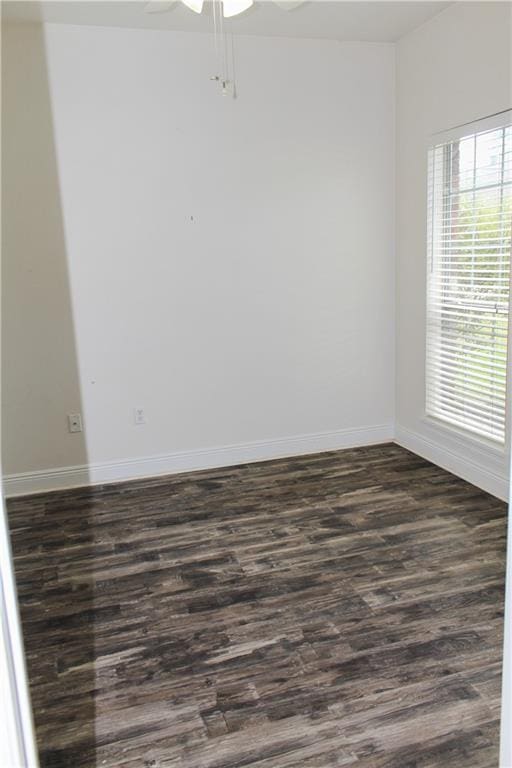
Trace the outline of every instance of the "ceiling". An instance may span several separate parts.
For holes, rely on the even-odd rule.
[[[246,12],[225,22],[226,30],[238,34],[335,39],[345,41],[391,42],[395,41],[447,7],[451,2],[425,2],[406,0],[400,2],[374,1],[346,2],[342,0],[310,0],[292,11],[285,11],[267,0],[258,2]],[[141,1],[106,0],[45,0],[38,2],[27,0],[3,0],[2,9],[3,20],[22,22],[44,22],[199,32],[211,32],[211,10],[206,3],[206,9],[200,17],[177,1],[168,13],[149,14],[145,12],[145,3]]]

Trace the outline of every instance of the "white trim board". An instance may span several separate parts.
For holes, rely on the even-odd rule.
[[[417,433],[409,430],[399,425],[396,425],[394,442],[446,470],[471,483],[504,501],[508,501],[509,491],[509,482],[506,473],[501,473],[483,466],[478,461],[478,455],[473,459],[467,457],[452,449],[447,447],[432,439],[428,439]]]
[[[0,698],[0,765],[11,768],[38,768],[39,764],[35,739],[23,641],[20,621],[7,515],[3,497],[3,489],[0,477],[0,679],[2,683],[2,694]]]
[[[509,514],[508,520],[507,552],[505,586],[506,584],[505,603],[503,660],[502,675],[502,700],[500,746],[500,768],[512,768],[512,635],[512,515]],[[512,508],[512,485],[509,503],[509,508]]]
[[[473,460],[433,440],[400,426],[395,429],[392,424],[318,433],[204,449],[175,452],[170,454],[84,465],[66,467],[8,475],[4,476],[4,491],[6,497],[13,497],[27,494],[124,481],[140,478],[225,467],[254,462],[388,442],[392,441],[503,500],[508,499],[508,477],[483,466],[477,458]]]
[[[61,489],[125,481],[139,478],[224,467],[247,463],[389,442],[395,437],[392,423],[380,425],[332,431],[211,448],[176,452],[169,454],[86,465],[72,466],[3,476],[5,497],[10,497]]]

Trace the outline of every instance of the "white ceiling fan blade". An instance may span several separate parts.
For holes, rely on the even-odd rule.
[[[145,11],[151,14],[155,14],[168,12],[174,4],[176,0],[151,0],[145,4]]]
[[[282,9],[289,11],[294,9],[298,7],[303,4],[306,0],[273,0],[276,5]]]
[[[202,12],[203,4],[203,0],[181,0],[188,8],[196,13],[200,14]]]
[[[253,5],[253,0],[223,0],[222,4],[223,6],[223,17],[228,18],[237,15],[243,12]]]

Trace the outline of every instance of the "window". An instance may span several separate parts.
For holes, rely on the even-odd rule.
[[[502,444],[505,440],[506,406],[506,379],[512,208],[512,126],[505,124],[501,115],[502,126],[474,132],[436,144],[429,152],[428,185],[428,236],[426,406],[427,414],[459,428]]]

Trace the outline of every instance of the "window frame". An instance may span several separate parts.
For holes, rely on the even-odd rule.
[[[446,210],[452,205],[453,163],[453,148],[456,142],[460,143],[463,139],[512,126],[512,108],[480,120],[458,126],[449,130],[433,134],[427,148],[427,237],[425,301],[425,359],[423,411],[422,421],[432,427],[439,428],[457,440],[469,441],[477,447],[488,449],[497,455],[502,455],[509,452],[512,410],[511,405],[511,381],[510,370],[512,359],[512,244],[508,253],[509,263],[509,272],[505,380],[504,417],[503,440],[489,436],[456,421],[437,413],[432,407],[429,397],[430,379],[436,375],[432,370],[435,360],[429,366],[429,357],[434,355],[429,349],[429,344],[432,340],[432,330],[436,322],[442,322],[438,316],[432,325],[431,299],[431,273],[434,268],[434,257],[439,229],[446,227]],[[439,150],[443,144],[443,158],[442,165],[442,204],[436,206],[436,184],[439,184],[439,178],[435,179],[436,169],[435,149]],[[502,159],[501,182],[495,186],[503,191],[504,183],[505,155]],[[457,169],[457,179],[461,172]]]

